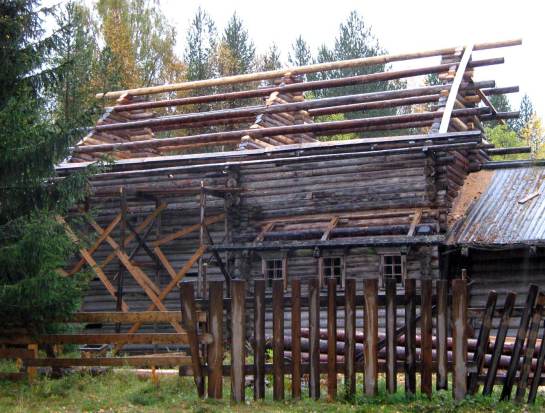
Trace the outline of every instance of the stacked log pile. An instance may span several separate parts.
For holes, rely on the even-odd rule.
[[[290,135],[278,135],[267,137],[264,136],[256,138],[247,135],[241,138],[240,149],[254,149],[308,142],[317,142],[313,133],[299,133]],[[313,123],[312,118],[306,110],[300,110],[295,112],[273,113],[267,113],[258,115],[255,122],[250,128],[253,129]],[[301,102],[305,100],[303,93],[301,91],[285,92],[274,91],[268,97],[265,102],[267,106],[297,102]],[[275,86],[283,86],[302,82],[301,78],[288,74],[280,79],[274,80]]]
[[[149,128],[140,128],[138,129],[121,129],[113,131],[100,131],[95,129],[82,139],[77,146],[91,146],[104,144],[123,143],[151,140],[155,139],[154,132]],[[136,109],[128,111],[116,111],[111,107],[97,122],[97,125],[107,125],[131,122],[141,120],[150,119],[156,116],[154,112],[147,112],[142,109]],[[143,158],[156,156],[161,152],[154,148],[143,148],[135,150],[131,150],[115,151],[108,154],[114,159],[120,159]],[[78,153],[70,158],[70,162],[74,163],[99,160],[105,155],[102,153],[92,153]],[[143,99],[136,97],[132,97],[128,95],[124,95],[116,100],[116,105],[124,105],[134,103]]]

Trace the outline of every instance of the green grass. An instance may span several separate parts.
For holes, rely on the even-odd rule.
[[[260,402],[252,402],[252,391],[249,387],[246,394],[248,402],[242,405],[231,404],[229,400],[229,384],[227,379],[224,384],[224,399],[220,401],[198,399],[192,379],[173,376],[161,377],[158,387],[148,379],[140,379],[130,372],[110,372],[97,376],[80,373],[76,373],[57,379],[40,378],[33,384],[0,381],[0,412],[176,412],[180,411],[201,412],[234,411],[263,413],[270,412],[411,412],[419,413],[436,412],[524,412],[545,411],[545,395],[540,395],[535,405],[529,406],[505,402],[498,402],[497,394],[489,398],[479,396],[457,403],[452,400],[450,392],[436,392],[431,400],[419,395],[411,399],[406,399],[402,391],[394,395],[386,395],[382,381],[379,394],[376,398],[365,398],[362,394],[362,385],[358,383],[358,394],[352,402],[345,401],[341,391],[337,402],[315,401],[305,398],[301,401],[295,402],[288,399],[284,402],[273,402],[269,388],[266,401]],[[321,391],[325,399],[325,387]],[[286,385],[286,394],[291,393]],[[339,383],[339,391],[343,387]]]

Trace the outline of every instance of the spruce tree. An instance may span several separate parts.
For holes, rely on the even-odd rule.
[[[186,44],[184,56],[184,60],[187,70],[187,81],[207,79],[215,77],[217,71],[215,67],[215,60],[218,44],[216,27],[214,22],[207,12],[199,7],[191,22],[191,24],[186,36]]]
[[[301,35],[297,37],[297,38],[293,44],[291,52],[288,55],[288,62],[293,66],[304,66],[310,64],[312,61],[312,57],[310,49],[308,45]]]
[[[66,28],[57,28],[47,37],[43,28],[43,18],[50,10],[40,9],[37,0],[14,0],[0,2],[0,59],[3,63],[0,69],[0,326],[17,325],[36,330],[43,329],[56,319],[76,310],[79,305],[84,281],[82,276],[62,277],[57,273],[74,251],[75,247],[66,236],[63,227],[54,220],[84,196],[85,176],[76,176],[60,180],[55,178],[54,166],[63,160],[69,153],[69,147],[79,139],[81,134],[76,128],[82,120],[56,117],[49,98],[65,79],[64,67],[54,65],[60,44],[59,33]]]
[[[519,118],[515,120],[514,125],[514,130],[520,135],[522,131],[529,123],[535,115],[535,111],[532,103],[529,96],[526,93],[521,100],[519,109],[520,113]]]

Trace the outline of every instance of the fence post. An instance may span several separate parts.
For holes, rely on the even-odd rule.
[[[231,280],[231,330],[232,334],[231,351],[231,388],[232,386],[231,397],[234,402],[245,402],[245,376],[244,372],[245,368],[245,297],[246,281],[242,280]]]
[[[481,326],[473,358],[474,371],[469,374],[468,385],[468,392],[472,395],[476,393],[478,389],[478,379],[484,364],[484,360],[489,341],[489,336],[496,305],[497,297],[497,292],[492,290],[489,293],[485,308],[485,312],[482,318]]]
[[[292,332],[291,342],[292,362],[292,397],[297,400],[301,398],[301,279],[293,279],[291,284],[292,304],[291,332]]]
[[[284,400],[284,318],[283,297],[284,285],[282,279],[273,279],[273,286],[272,304],[273,310],[273,400]]]
[[[507,294],[502,312],[502,316],[496,337],[491,360],[488,368],[484,386],[483,389],[483,395],[490,395],[492,392],[495,380],[499,362],[510,323],[509,323],[514,307],[517,293],[511,292]]]
[[[512,389],[515,379],[516,374],[520,361],[520,356],[527,333],[529,321],[531,316],[539,289],[537,285],[531,283],[528,293],[525,307],[521,316],[520,323],[514,345],[509,366],[506,374],[504,386],[499,400],[506,400],[510,399]]]
[[[448,389],[448,305],[448,280],[444,279],[436,280],[437,310],[436,330],[437,342],[436,350],[437,358],[437,366],[436,389],[439,390],[444,390]]]
[[[320,305],[319,282],[318,278],[311,278],[309,281],[309,346],[310,344],[309,353],[310,370],[309,383],[309,393],[310,397],[316,400],[320,398],[320,351],[319,347],[320,311]]]
[[[364,388],[366,396],[375,396],[378,391],[378,355],[377,351],[378,345],[378,304],[377,300],[378,290],[378,279],[366,279],[364,282],[364,338],[365,342],[364,347]]]
[[[197,329],[194,288],[193,283],[183,282],[178,285],[180,285],[181,306],[182,320],[182,325],[186,332],[188,339],[190,348],[192,363],[193,374],[199,397],[203,398],[205,394],[205,383],[200,359],[197,333]]]
[[[356,281],[353,277],[346,280],[345,293],[345,382],[346,394],[351,398],[355,395],[356,389],[355,357],[356,337]]]
[[[395,278],[386,278],[385,293],[386,291],[386,385],[388,393],[395,393],[397,389],[397,375],[396,352],[396,310],[396,304],[397,284]]]
[[[453,329],[452,333],[453,351],[453,398],[458,401],[464,399],[467,393],[467,281],[460,279],[456,279],[452,281],[452,303]]]
[[[537,393],[538,388],[540,384],[541,378],[541,374],[542,374],[545,361],[545,324],[544,322],[540,349],[538,354],[537,363],[534,373],[528,397],[528,404],[534,403]]]
[[[265,297],[266,282],[265,279],[256,279],[254,282],[254,302],[255,306],[254,311],[254,392],[254,400],[265,398],[265,314],[266,310]]]
[[[432,372],[433,368],[432,363],[432,306],[433,284],[432,279],[422,279],[421,282],[421,392],[425,394],[431,399],[432,393]]]
[[[416,285],[414,279],[405,279],[405,326],[406,330],[405,343],[405,392],[409,395],[414,395],[416,392],[416,306],[415,295]]]
[[[223,357],[223,289],[224,284],[223,281],[209,281],[209,299],[208,324],[209,332],[213,338],[213,342],[208,349],[208,397],[218,399],[222,399]]]
[[[331,402],[336,398],[337,388],[336,354],[336,346],[337,342],[336,337],[337,330],[336,309],[336,292],[337,278],[332,277],[327,279],[328,295],[327,322],[327,357],[328,362],[327,365],[327,371],[328,373],[327,378],[328,398]]]

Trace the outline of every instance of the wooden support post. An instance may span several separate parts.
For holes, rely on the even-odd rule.
[[[356,348],[356,280],[353,278],[346,279],[345,298],[345,390],[349,399],[351,399],[355,396],[356,388],[355,350]]]
[[[231,349],[231,397],[234,402],[240,403],[245,401],[245,339],[246,335],[245,326],[245,302],[246,280],[231,280],[231,332],[232,336]]]
[[[448,280],[444,279],[436,280],[437,308],[436,333],[437,341],[437,347],[436,351],[437,357],[437,375],[436,390],[446,390],[448,387],[448,348],[447,344],[448,334]]]
[[[181,311],[182,315],[182,325],[187,334],[190,348],[192,363],[193,374],[199,397],[204,398],[205,392],[205,383],[200,359],[197,326],[197,319],[195,305],[195,300],[194,287],[192,283],[181,283],[180,286]]]
[[[255,293],[254,291],[254,301],[255,305],[254,312],[254,363],[255,367],[254,374],[254,400],[263,399],[265,396],[265,316],[266,308],[265,299],[266,279],[256,279],[254,282]]]
[[[272,296],[273,304],[273,400],[278,401],[284,399],[284,319],[283,296],[284,287],[283,286],[283,279],[273,279],[273,286]]]
[[[543,331],[541,339],[541,344],[537,360],[536,369],[535,367],[533,378],[532,380],[528,398],[528,404],[534,403],[537,393],[538,388],[540,384],[541,378],[542,373],[544,369],[545,359],[545,345],[542,343],[545,343],[545,322],[543,326]]]
[[[327,317],[327,377],[328,399],[330,401],[334,401],[337,393],[337,382],[336,359],[336,354],[337,338],[336,340],[337,328],[336,290],[337,280],[334,276],[330,278],[327,278],[328,298]]]
[[[414,279],[405,279],[405,322],[406,326],[405,347],[405,391],[407,395],[415,395],[416,391],[416,302],[415,298],[416,290],[416,284]]]
[[[120,189],[120,202],[121,214],[120,227],[119,231],[120,242],[119,247],[121,252],[125,253],[126,232],[127,206],[125,194],[122,186]],[[123,298],[124,276],[125,269],[123,263],[119,260],[118,271],[117,284],[117,288],[116,311],[122,311],[123,303]],[[116,325],[116,332],[121,332],[121,326],[118,322]]]
[[[37,368],[35,367],[27,367],[26,369],[27,377],[29,384],[30,384],[34,383],[37,377]],[[27,346],[28,350],[32,353],[32,358],[35,359],[38,357],[38,344],[30,344]]]
[[[453,351],[453,396],[456,401],[463,400],[467,394],[467,280],[456,279],[452,281],[452,305],[453,329],[452,333]]]
[[[203,247],[205,243],[205,220],[206,198],[206,194],[204,188],[204,181],[201,181],[200,202],[200,210],[199,233],[199,243],[200,247]],[[198,261],[198,295],[204,298],[204,263],[203,256],[201,256]]]
[[[515,305],[516,295],[513,291],[507,294],[502,312],[501,319],[496,337],[491,360],[488,368],[484,386],[483,389],[483,395],[487,396],[492,393],[493,388],[499,363],[502,353],[505,340],[508,330],[512,313]]]
[[[529,376],[532,365],[533,356],[535,350],[537,337],[539,332],[539,327],[541,322],[543,309],[545,304],[545,293],[540,292],[538,296],[536,305],[532,317],[528,334],[526,349],[522,366],[521,368],[519,380],[515,398],[516,402],[522,402],[525,394]]]
[[[310,366],[309,389],[309,396],[317,401],[320,397],[320,350],[319,346],[320,312],[320,303],[319,282],[318,278],[311,278],[309,281],[309,334],[310,340],[309,356]]]
[[[485,308],[485,312],[481,322],[481,326],[473,358],[473,363],[475,370],[469,375],[468,386],[468,390],[469,394],[474,395],[478,390],[478,379],[484,364],[485,354],[489,344],[490,338],[489,338],[492,321],[495,310],[497,298],[497,293],[492,290],[489,293]]]
[[[223,291],[224,285],[222,281],[211,281],[209,284],[209,298],[208,321],[208,328],[209,332],[212,336],[213,340],[212,344],[208,347],[208,398],[222,399],[223,389],[222,383],[223,373]]]
[[[388,277],[386,280],[386,335],[386,385],[388,393],[392,394],[396,392],[397,388],[397,371],[396,348],[396,321],[397,313],[396,304],[397,284],[395,278]]]
[[[293,399],[297,400],[301,399],[301,377],[302,373],[301,366],[301,280],[296,278],[292,280],[291,284],[292,304],[292,314],[291,323],[292,341],[291,345],[292,359],[292,395]]]
[[[375,396],[378,391],[378,299],[378,279],[366,279],[364,282],[364,338],[365,342],[364,347],[364,391],[367,396]]]
[[[511,396],[511,391],[514,384],[516,375],[520,362],[521,351],[525,341],[529,323],[538,293],[539,287],[534,284],[530,284],[525,307],[521,316],[520,324],[517,333],[509,366],[507,372],[504,384],[500,398],[502,400],[509,400]]]
[[[426,394],[430,399],[432,395],[432,373],[433,369],[432,364],[432,304],[433,285],[431,279],[422,279],[421,282],[421,393]]]

